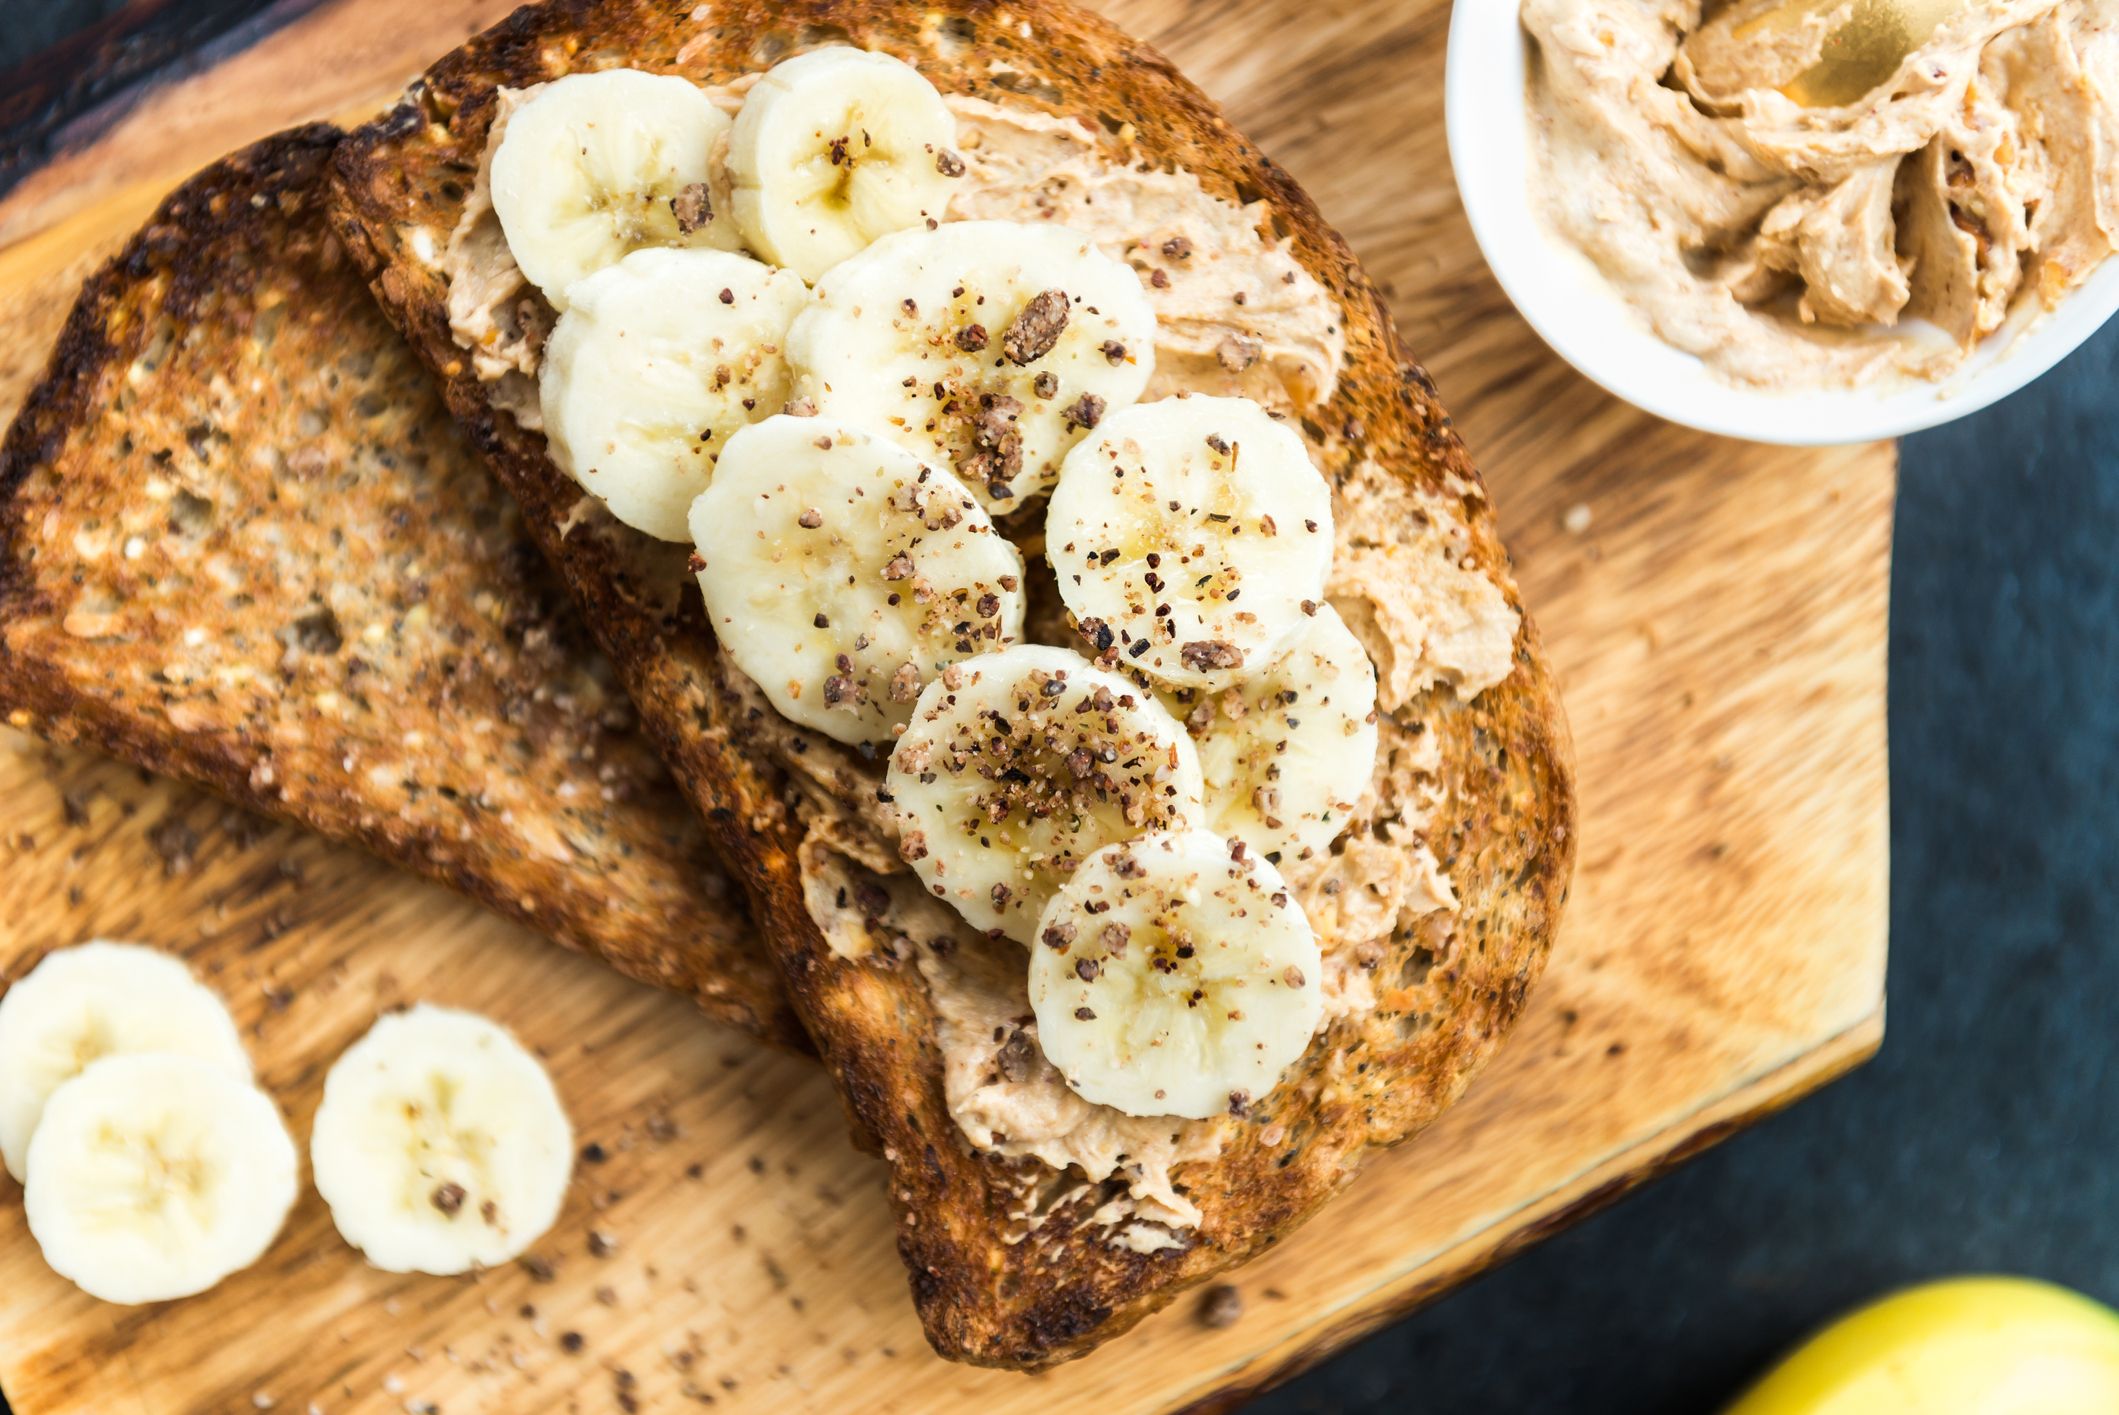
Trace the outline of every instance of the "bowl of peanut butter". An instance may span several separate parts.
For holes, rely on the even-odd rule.
[[[1446,96],[1451,157],[1472,228],[1501,285],[1539,334],[1582,373],[1629,402],[1675,422],[1750,440],[1808,444],[1874,440],[1938,425],[1994,402],[2052,368],[2119,309],[2119,4],[2112,0],[1460,0],[1453,15]]]

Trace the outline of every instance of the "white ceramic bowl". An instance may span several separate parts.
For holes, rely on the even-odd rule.
[[[1506,293],[1539,335],[1577,370],[1613,394],[1665,419],[1706,431],[1763,442],[1806,445],[1867,441],[1899,436],[1963,417],[2014,392],[2053,367],[2119,311],[2119,257],[2109,261],[2043,320],[2015,320],[1987,340],[1963,368],[1942,383],[1864,391],[1767,392],[1737,387],[1719,379],[1697,359],[1661,341],[1582,254],[1548,230],[1532,211],[1530,125],[1526,99],[1527,41],[1518,22],[1519,0],[1455,0],[1447,55],[1446,112],[1449,150],[1459,189],[1478,244]]]

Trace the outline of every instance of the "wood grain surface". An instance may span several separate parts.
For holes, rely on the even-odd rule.
[[[1417,1304],[1866,1057],[1881,1036],[1886,921],[1885,622],[1894,462],[1889,448],[1775,451],[1684,433],[1612,402],[1551,356],[1512,312],[1476,254],[1450,182],[1440,116],[1445,0],[1112,0],[1115,18],[1160,45],[1306,186],[1368,264],[1486,471],[1525,591],[1562,675],[1579,754],[1583,838],[1574,894],[1553,965],[1519,1030],[1462,1104],[1423,1137],[1377,1162],[1325,1215],[1235,1277],[1245,1311],[1233,1326],[1210,1330],[1187,1304],[1083,1361],[1034,1377],[947,1367],[923,1347],[891,1240],[880,1165],[852,1151],[826,1080],[433,888],[134,771],[0,733],[0,970],[16,977],[47,949],[101,934],[180,949],[219,986],[250,1033],[262,1079],[305,1137],[325,1067],[386,1005],[416,997],[486,1010],[545,1054],[581,1135],[607,1157],[580,1166],[566,1211],[532,1263],[454,1281],[377,1274],[340,1242],[312,1192],[264,1263],[202,1298],[135,1311],[93,1303],[42,1267],[11,1181],[0,1180],[0,1384],[21,1415],[248,1410],[523,1412],[688,1408],[1026,1411],[1221,1408]],[[91,148],[61,156],[0,203],[0,409],[19,402],[79,280],[179,178],[224,150],[299,118],[360,115],[435,55],[508,8],[488,0],[376,0],[322,5],[209,71],[148,95]]]

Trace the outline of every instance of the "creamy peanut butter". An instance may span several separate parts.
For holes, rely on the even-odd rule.
[[[1535,47],[1529,93],[1538,157],[1535,199],[1550,226],[1586,255],[1665,340],[1739,384],[1776,388],[1853,386],[1945,377],[2002,324],[2049,311],[2119,247],[2119,10],[2105,0],[1739,0],[1523,0],[1522,22]],[[1894,66],[1875,57],[1894,38],[1909,49]]]

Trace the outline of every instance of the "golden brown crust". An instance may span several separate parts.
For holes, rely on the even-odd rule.
[[[1251,1116],[1220,1160],[1181,1173],[1206,1218],[1185,1247],[1145,1255],[1103,1241],[1092,1192],[1050,1214],[1029,1240],[1006,1217],[1027,1167],[970,1152],[945,1107],[934,1015],[914,970],[834,956],[805,909],[794,856],[802,831],[793,792],[752,742],[754,730],[716,655],[695,594],[667,598],[683,582],[681,549],[650,545],[604,518],[567,530],[580,493],[546,458],[542,438],[492,410],[447,327],[445,276],[408,255],[413,231],[446,238],[483,146],[496,88],[540,82],[576,67],[621,64],[722,83],[815,43],[850,42],[911,60],[943,90],[1085,117],[1134,140],[1133,157],[1191,169],[1216,196],[1267,200],[1299,259],[1346,309],[1349,355],[1337,394],[1309,429],[1342,486],[1364,460],[1465,510],[1479,567],[1511,585],[1481,484],[1423,372],[1405,354],[1378,299],[1343,244],[1291,179],[1253,150],[1163,58],[1097,19],[1052,0],[1002,5],[964,0],[911,8],[872,0],[739,0],[687,10],[640,0],[560,0],[527,8],[434,66],[395,112],[356,135],[339,153],[335,213],[386,307],[443,378],[450,405],[526,508],[530,525],[590,612],[653,735],[749,882],[797,1006],[836,1076],[859,1135],[889,1158],[902,1252],[929,1339],[946,1357],[1030,1369],[1080,1354],[1165,1304],[1180,1290],[1276,1241],[1348,1179],[1365,1150],[1413,1135],[1455,1098],[1514,1018],[1545,962],[1570,873],[1574,841],[1570,753],[1551,675],[1526,618],[1509,680],[1465,705],[1441,688],[1413,708],[1442,743],[1444,797],[1427,837],[1455,882],[1461,905],[1400,933],[1377,973],[1385,1006],[1312,1052],[1302,1071]]]
[[[0,713],[54,740],[80,741],[403,863],[647,982],[689,993],[710,1016],[791,1046],[806,1040],[700,826],[652,753],[629,732],[630,711],[500,489],[461,442],[422,368],[377,312],[322,216],[323,177],[338,131],[318,125],[270,138],[194,176],[84,289],[41,380],[0,448]]]

